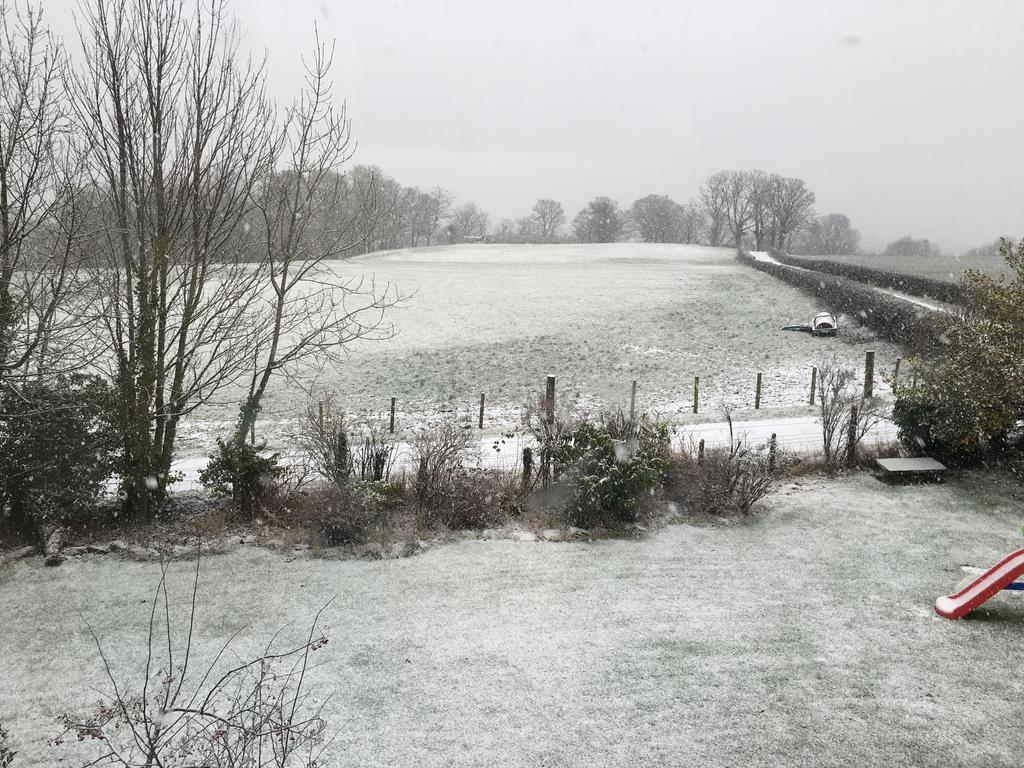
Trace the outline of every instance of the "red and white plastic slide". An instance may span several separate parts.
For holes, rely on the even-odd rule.
[[[977,608],[1024,573],[1024,548],[1008,555],[966,587],[951,595],[940,597],[935,601],[935,611],[941,617],[953,620],[961,618]]]

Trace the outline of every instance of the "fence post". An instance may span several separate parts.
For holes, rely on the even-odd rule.
[[[865,373],[863,395],[865,399],[873,397],[874,352],[867,350],[865,360]]]
[[[912,390],[916,390],[918,381],[918,373],[916,369],[913,371],[912,384]]]
[[[775,473],[776,460],[777,440],[777,433],[772,433],[769,444],[769,457],[768,466],[770,475]]]
[[[892,390],[894,395],[897,394],[901,362],[901,358],[897,357],[895,364],[893,378]]]
[[[852,467],[854,465],[856,456],[857,424],[858,420],[858,409],[856,405],[852,405],[850,413],[850,419],[848,427],[847,444],[847,465]]]
[[[548,424],[554,424],[555,404],[555,376],[548,375],[546,383],[545,408],[545,417]]]
[[[636,395],[637,391],[637,381],[633,379],[631,389],[630,412],[630,421],[636,420],[635,419]]]
[[[758,371],[756,379],[755,399],[754,408],[759,410],[761,398],[762,384],[762,373]]]
[[[812,367],[809,405],[813,406],[815,403],[817,379],[817,367]]]
[[[693,412],[694,414],[698,413],[699,387],[700,376],[694,376],[693,397]]]
[[[485,394],[481,393],[480,397],[479,414],[478,428],[483,429],[484,414],[485,402]]]
[[[533,458],[532,448],[528,446],[523,448],[522,463],[523,461],[522,483],[522,492],[524,497],[529,490],[532,478]]]
[[[698,465],[702,465],[704,461],[705,445],[705,441],[703,438],[699,441],[698,448],[698,454],[697,459]]]
[[[396,401],[396,397],[391,397],[390,402],[390,419],[389,432],[393,434],[395,431],[395,421]]]

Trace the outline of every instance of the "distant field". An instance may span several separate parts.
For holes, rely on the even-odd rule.
[[[963,272],[970,269],[993,275],[1009,274],[1004,261],[997,257],[981,257],[970,259],[953,256],[944,256],[925,259],[904,257],[890,257],[878,255],[828,255],[805,258],[823,259],[877,269],[888,270],[905,274],[955,282],[960,280]]]
[[[864,344],[864,336],[852,333],[830,340],[779,330],[784,325],[806,322],[819,307],[801,292],[736,261],[732,250],[680,245],[617,244],[548,246],[470,245],[384,252],[335,265],[338,276],[373,275],[378,283],[391,281],[412,298],[392,314],[398,335],[388,341],[363,344],[351,350],[345,365],[299,385],[282,380],[269,392],[260,428],[274,446],[282,446],[307,402],[303,387],[318,386],[334,392],[349,414],[382,413],[393,395],[398,399],[399,428],[411,428],[436,421],[444,410],[475,410],[481,391],[487,395],[486,425],[494,430],[519,424],[524,405],[537,403],[546,374],[557,375],[560,398],[570,397],[589,410],[628,403],[631,380],[639,381],[638,407],[683,418],[691,411],[693,376],[701,376],[703,414],[715,421],[717,403],[724,400],[739,406],[751,406],[756,372],[764,372],[763,406],[769,408],[798,406],[805,397],[811,366],[832,353],[860,368],[866,348],[876,350],[879,370],[888,370],[899,353],[890,343]],[[229,394],[220,405],[203,409],[181,429],[183,455],[199,455],[233,424],[238,407]]]

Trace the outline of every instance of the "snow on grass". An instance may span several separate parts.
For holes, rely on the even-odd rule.
[[[693,376],[701,376],[701,420],[719,421],[715,406],[722,400],[739,407],[752,407],[756,372],[764,373],[763,408],[796,407],[806,399],[811,367],[834,354],[861,371],[866,348],[876,351],[877,371],[889,370],[900,353],[892,344],[872,340],[869,348],[851,334],[823,340],[779,330],[782,326],[803,322],[821,308],[797,289],[737,262],[733,249],[680,245],[622,244],[533,246],[485,245],[448,246],[378,253],[333,266],[339,276],[372,275],[379,285],[389,281],[411,297],[407,305],[390,314],[398,333],[392,340],[354,345],[342,366],[304,383],[333,391],[347,412],[385,418],[391,396],[396,397],[399,430],[430,426],[453,413],[474,414],[481,392],[487,393],[485,424],[496,433],[519,424],[524,407],[538,404],[547,374],[557,375],[559,402],[573,401],[589,412],[628,404],[632,379],[639,381],[638,408],[676,418],[690,418]],[[275,449],[284,446],[299,424],[306,403],[303,388],[282,378],[268,393],[258,428]],[[222,392],[219,405],[202,408],[179,429],[182,455],[201,455],[236,422],[238,398]]]
[[[641,540],[565,544],[475,540],[432,550],[416,558],[375,562],[288,559],[272,552],[245,548],[204,560],[197,650],[204,657],[231,632],[248,624],[243,656],[288,621],[294,636],[322,604],[336,595],[323,620],[330,643],[316,655],[312,683],[321,695],[332,694],[326,717],[338,734],[328,758],[331,766],[580,766],[645,765],[712,766],[1019,766],[1024,752],[1024,679],[1019,672],[1024,603],[1018,595],[1000,594],[974,617],[953,624],[933,615],[932,602],[957,584],[960,562],[991,563],[1019,545],[1017,493],[971,477],[935,486],[888,486],[862,475],[836,482],[809,478],[782,488],[760,517],[728,526],[676,525]],[[0,651],[3,661],[0,715],[20,750],[19,766],[73,764],[66,750],[44,747],[60,713],[104,690],[100,665],[82,619],[88,619],[117,659],[119,674],[137,674],[158,564],[82,557],[50,570],[33,559],[0,571]],[[185,609],[191,565],[182,562],[172,568],[172,589]]]

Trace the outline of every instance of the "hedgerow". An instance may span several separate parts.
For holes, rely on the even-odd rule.
[[[809,270],[803,270],[764,261],[750,260],[752,268],[772,275],[819,298],[824,305],[834,312],[847,314],[874,331],[882,338],[905,346],[912,352],[925,355],[937,352],[942,346],[942,334],[936,322],[935,313],[906,301],[891,296],[847,278]]]
[[[848,278],[878,287],[900,291],[916,296],[953,304],[961,304],[964,299],[964,291],[960,284],[939,280],[823,259],[813,259],[793,256],[777,250],[769,250],[770,255],[782,264],[793,266]]]

